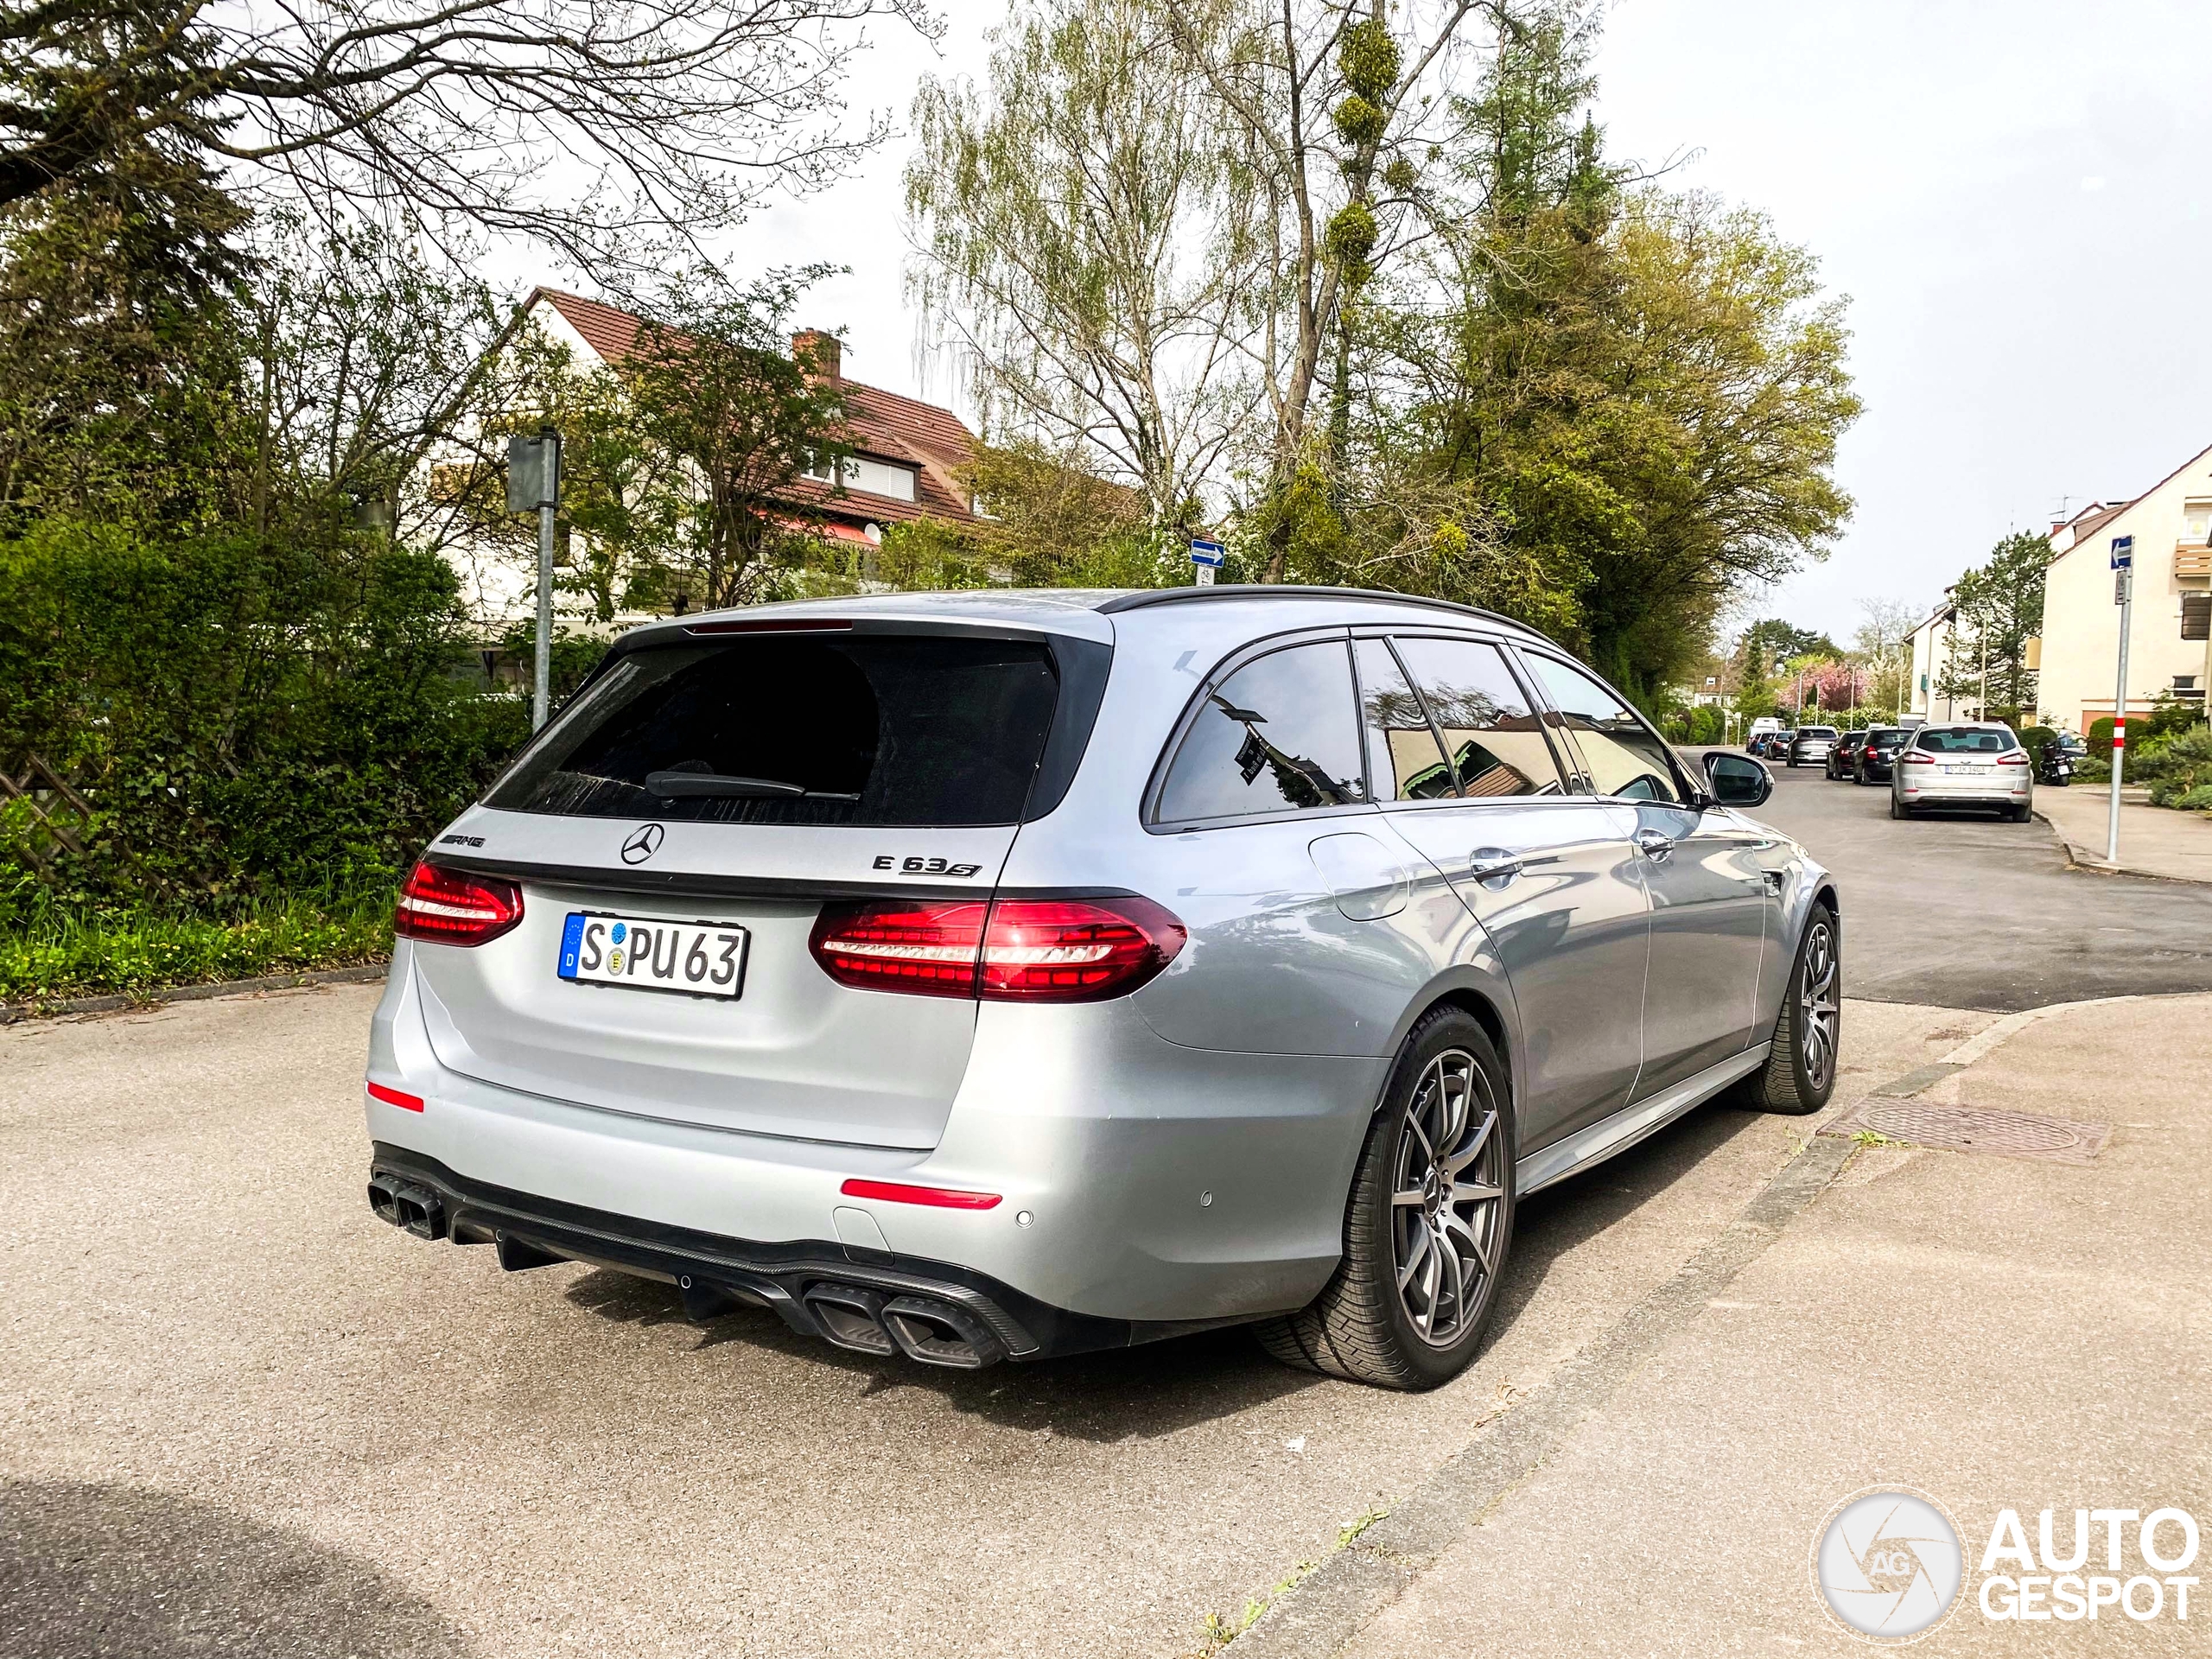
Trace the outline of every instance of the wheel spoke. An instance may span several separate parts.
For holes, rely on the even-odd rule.
[[[1429,1230],[1424,1223],[1417,1222],[1414,1228],[1407,1255],[1398,1271],[1397,1286],[1402,1294],[1405,1290],[1428,1253],[1432,1241]]]
[[[1483,1152],[1497,1122],[1497,1114],[1491,1112],[1486,1116],[1482,1124],[1465,1147],[1440,1160],[1440,1166],[1446,1176],[1455,1176]]]
[[[1394,1192],[1392,1201],[1394,1207],[1419,1206],[1424,1203],[1426,1196],[1422,1190],[1416,1188],[1409,1190],[1403,1190]]]
[[[1484,1277],[1489,1277],[1493,1269],[1489,1252],[1477,1235],[1469,1219],[1447,1211],[1446,1230],[1447,1236],[1455,1230],[1465,1239],[1470,1254],[1479,1266]]]
[[[1466,1316],[1465,1277],[1462,1262],[1458,1251],[1451,1246],[1447,1238],[1440,1238],[1437,1254],[1440,1262],[1448,1274],[1451,1283],[1452,1319],[1451,1327],[1456,1329],[1465,1323]]]

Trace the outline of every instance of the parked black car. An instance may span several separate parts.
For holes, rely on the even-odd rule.
[[[1890,781],[1896,756],[1910,734],[1901,728],[1877,728],[1866,730],[1853,755],[1852,775],[1856,785]]]
[[[1854,759],[1857,748],[1867,734],[1863,731],[1850,731],[1843,734],[1830,748],[1824,766],[1824,778],[1829,781],[1854,777]]]

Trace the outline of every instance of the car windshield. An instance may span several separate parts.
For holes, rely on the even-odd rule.
[[[1923,727],[1916,740],[1916,747],[1925,752],[1942,753],[2002,753],[2018,747],[2011,731],[1977,728],[1960,727],[1932,728]]]

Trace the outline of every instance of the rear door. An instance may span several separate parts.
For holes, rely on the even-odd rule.
[[[1358,639],[1356,648],[1378,797],[1389,824],[1426,856],[1485,929],[1511,983],[1529,1071],[1522,1090],[1524,1149],[1534,1150],[1628,1103],[1642,1058],[1649,905],[1621,813],[1567,789],[1539,712],[1495,643],[1464,637],[1403,634]],[[1440,791],[1433,781],[1440,738],[1446,763]]]
[[[1035,634],[862,621],[778,622],[773,632],[665,634],[617,659],[428,855],[431,861],[522,882],[524,920],[511,933],[474,949],[417,942],[413,948],[432,1046],[450,1070],[530,1094],[645,1116],[790,1137],[914,1148],[934,1146],[969,1059],[976,1007],[967,997],[894,995],[836,984],[813,958],[809,938],[825,902],[887,897],[984,906],[1024,817],[1071,775],[1104,679],[1103,644]],[[607,984],[569,972],[595,952],[601,976],[624,947],[639,947]],[[734,985],[715,983],[735,955]]]

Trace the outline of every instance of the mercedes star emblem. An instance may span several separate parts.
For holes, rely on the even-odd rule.
[[[626,864],[638,864],[651,857],[659,848],[664,837],[664,827],[658,822],[641,826],[626,840],[620,849],[620,856]]]

